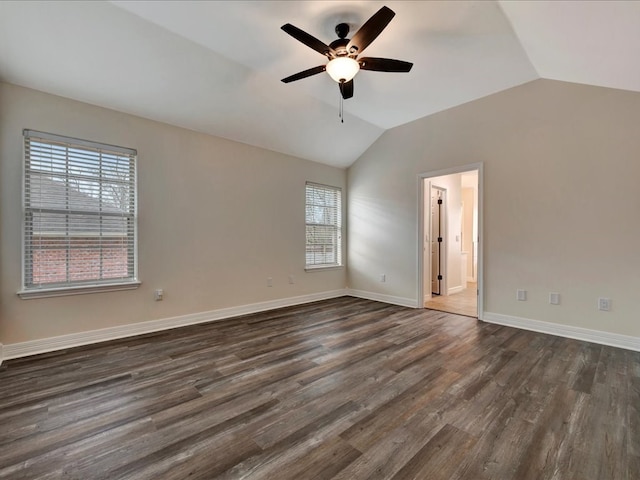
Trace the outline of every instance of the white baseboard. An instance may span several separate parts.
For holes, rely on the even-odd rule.
[[[482,320],[491,323],[514,327],[537,332],[575,339],[636,351],[640,351],[640,337],[636,337],[594,330],[574,326],[564,325],[529,319],[488,312],[484,312]]]
[[[354,297],[377,301],[412,308],[422,308],[415,299],[411,298],[399,297],[359,290],[348,289],[346,294]]]
[[[350,289],[336,290],[221,309],[131,324],[37,340],[5,345],[0,344],[0,362],[11,359],[138,335],[184,326],[226,319],[243,315],[303,304],[347,295],[412,308],[420,308],[415,299]],[[483,312],[481,320],[487,322],[611,346],[640,352],[640,338],[570,326],[488,312]]]
[[[453,287],[448,289],[448,295],[452,295],[464,291],[466,287],[465,287],[461,285],[459,286]]]
[[[348,294],[346,289],[337,290],[262,302],[235,307],[226,308],[168,318],[154,320],[78,333],[5,345],[3,349],[4,359],[11,359],[112,340],[170,329],[178,327],[214,321],[291,306],[299,305],[316,301],[340,297]]]

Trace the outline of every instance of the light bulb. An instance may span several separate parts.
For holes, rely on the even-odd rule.
[[[343,81],[347,82],[353,79],[360,69],[359,63],[355,60],[349,57],[344,56],[332,59],[326,66],[326,70],[333,80],[339,83]]]

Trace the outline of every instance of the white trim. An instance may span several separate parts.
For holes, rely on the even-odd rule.
[[[137,289],[141,284],[140,280],[132,282],[99,285],[77,286],[72,286],[57,288],[25,289],[17,292],[17,295],[26,300],[31,299],[53,297],[75,295],[95,293],[110,291],[115,291],[130,290]]]
[[[448,295],[452,295],[458,293],[459,293],[465,290],[465,287],[463,286],[456,286],[448,289],[447,294]]]
[[[478,202],[477,211],[477,232],[478,236],[475,240],[477,254],[475,275],[475,279],[477,291],[477,311],[479,320],[483,320],[484,316],[484,237],[484,184],[484,168],[482,163],[478,164],[478,188],[476,197]]]
[[[11,359],[112,340],[170,329],[178,327],[220,320],[280,308],[292,306],[348,295],[345,289],[336,290],[245,305],[161,319],[142,322],[78,333],[5,345],[4,350],[4,359]]]
[[[483,263],[484,235],[484,202],[483,198],[484,190],[484,185],[483,162],[477,163],[417,174],[418,186],[418,221],[416,233],[419,240],[416,253],[417,271],[416,298],[419,299],[426,297],[425,288],[423,279],[424,267],[424,256],[423,252],[425,227],[424,222],[424,180],[428,178],[473,171],[478,171],[478,191],[477,195],[478,201],[477,276],[477,287],[478,291],[477,304],[478,320],[484,320],[484,284],[483,277],[484,267]]]
[[[594,330],[574,326],[552,323],[543,321],[524,318],[488,312],[485,311],[483,321],[537,332],[569,338],[636,351],[640,351],[640,337],[636,337]]]
[[[343,269],[345,265],[318,265],[316,266],[305,266],[305,272],[309,273],[312,272],[323,271],[334,270]]]
[[[382,302],[406,307],[413,308],[423,308],[417,304],[416,300],[412,298],[400,297],[360,290],[348,289],[346,294],[354,297]]]
[[[430,210],[431,182],[422,177],[418,176],[418,206],[417,231],[419,239],[417,263],[418,267],[418,273],[417,298],[423,298],[422,308],[431,299],[432,295],[431,280],[432,276],[431,255],[431,242],[432,220]],[[429,207],[425,208],[425,199],[426,201],[425,182],[428,193]],[[424,278],[427,271],[429,279]],[[427,241],[427,230],[429,240]]]

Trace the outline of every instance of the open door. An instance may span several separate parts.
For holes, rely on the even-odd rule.
[[[443,283],[446,270],[445,266],[446,256],[444,251],[445,245],[445,231],[444,222],[446,218],[446,206],[445,202],[446,194],[446,190],[436,186],[431,186],[431,197],[430,201],[431,215],[431,233],[430,237],[431,263],[431,291],[433,295],[442,295],[444,291]]]

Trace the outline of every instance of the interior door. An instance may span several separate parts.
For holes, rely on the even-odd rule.
[[[442,242],[444,241],[442,223],[443,189],[436,187],[431,187],[431,234],[430,238],[431,242],[431,288],[432,294],[441,295],[442,283],[443,276],[442,271]]]

